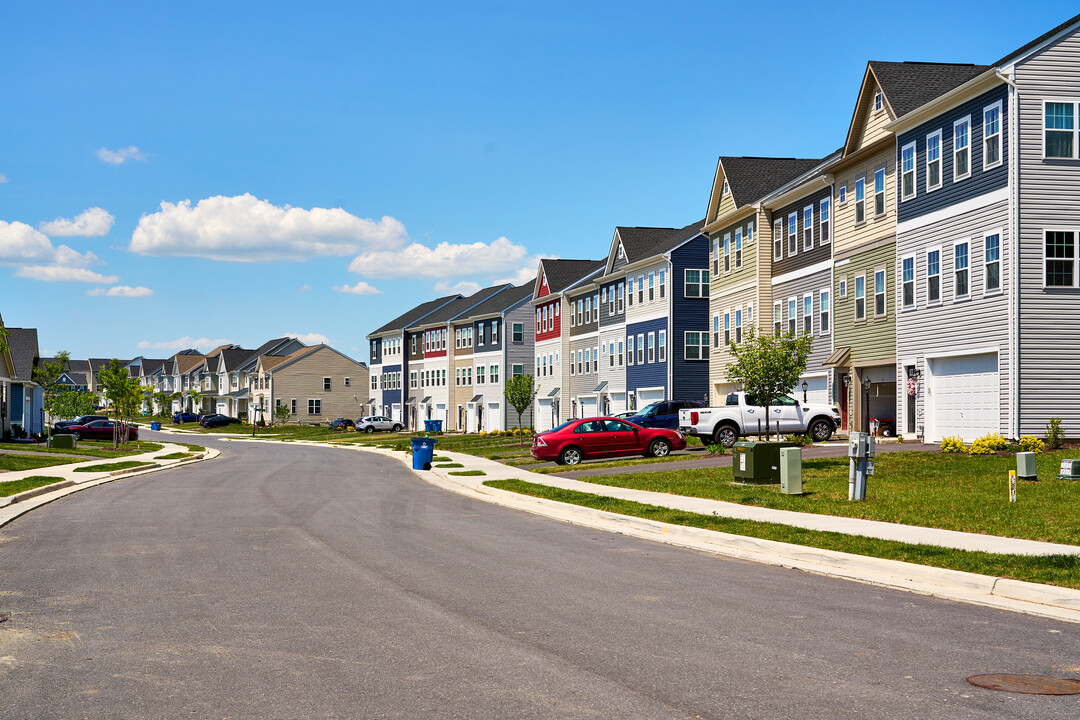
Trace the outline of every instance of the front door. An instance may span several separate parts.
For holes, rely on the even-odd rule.
[[[842,390],[840,394],[841,416],[841,428],[846,431],[848,428],[848,395],[849,377],[846,373],[840,376],[840,385]]]

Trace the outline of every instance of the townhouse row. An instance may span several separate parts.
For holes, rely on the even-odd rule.
[[[1080,15],[989,65],[869,61],[841,148],[820,158],[719,157],[703,221],[681,228],[616,228],[605,260],[543,260],[522,308],[532,307],[518,350],[534,346],[529,368],[540,384],[532,419],[540,430],[572,417],[639,409],[649,402],[672,400],[718,401],[734,387],[727,379],[731,343],[740,343],[748,331],[805,333],[813,338],[813,353],[793,395],[801,401],[833,403],[842,409],[843,430],[882,428],[935,441],[952,434],[969,440],[991,431],[1006,435],[1041,434],[1049,417],[1062,417],[1067,433],[1080,433],[1080,150]],[[476,414],[499,408],[491,381],[476,382],[478,363],[444,341],[471,323],[470,308],[481,299],[453,296],[422,305],[372,334],[372,395],[381,410],[415,428],[422,417],[446,419],[453,430],[485,427]],[[508,360],[500,355],[499,377],[506,378]]]

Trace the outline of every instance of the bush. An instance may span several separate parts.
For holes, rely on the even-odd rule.
[[[1063,445],[1064,439],[1064,432],[1061,426],[1061,418],[1057,417],[1052,417],[1046,425],[1046,433],[1045,431],[1046,445],[1052,450],[1057,450]]]
[[[943,438],[940,447],[941,453],[959,453],[964,452],[966,448],[961,438],[957,436],[948,436]]]
[[[1021,437],[1019,440],[1019,450],[1025,452],[1042,453],[1045,449],[1045,445],[1042,440],[1033,435],[1027,435]]]
[[[1008,442],[998,433],[990,433],[975,440],[970,447],[969,454],[974,455],[991,455],[998,451],[1004,450],[1008,448]]]
[[[714,444],[709,444],[705,445],[706,451],[709,455],[721,455],[719,456],[725,455],[726,451],[726,447],[718,442]]]
[[[809,435],[801,434],[792,434],[784,437],[784,441],[792,443],[797,447],[805,447],[813,444],[813,440]]]

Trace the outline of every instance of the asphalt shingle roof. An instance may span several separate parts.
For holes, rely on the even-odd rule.
[[[376,335],[396,330],[403,330],[413,324],[433,311],[449,302],[461,297],[460,293],[429,301],[415,307],[369,334],[369,336]]]
[[[553,294],[560,292],[577,281],[603,270],[606,264],[606,260],[582,260],[542,259],[541,263],[548,286],[549,292]]]
[[[524,299],[531,297],[535,278],[518,287],[506,286],[504,290],[494,295],[469,311],[469,315],[477,316],[500,313]]]
[[[10,334],[7,341],[11,358],[14,366],[15,374],[14,379],[19,381],[26,382],[32,381],[33,368],[38,357],[38,337],[36,329],[14,328],[7,328]]]
[[[721,157],[720,162],[736,207],[742,207],[750,204],[767,195],[777,188],[814,167],[819,163],[820,159],[746,157]]]
[[[989,70],[991,66],[968,64],[869,61],[869,66],[895,115],[899,118]]]
[[[482,289],[469,297],[461,297],[437,309],[428,315],[421,318],[410,327],[418,327],[443,323],[465,312],[471,312],[471,308],[483,302],[508,287],[507,285],[499,285]]]
[[[1019,56],[1036,47],[1052,37],[1080,20],[1080,15],[1076,15],[1054,28],[995,62],[993,66],[1000,66],[1008,63]]]

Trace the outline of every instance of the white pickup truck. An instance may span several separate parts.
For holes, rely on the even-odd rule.
[[[765,434],[767,419],[769,432],[784,434],[810,434],[815,442],[823,442],[829,439],[841,422],[839,408],[826,405],[802,405],[796,400],[789,397],[778,398],[770,406],[766,418],[766,409],[742,391],[728,394],[724,406],[679,410],[679,430],[684,434],[702,438],[705,443],[717,443],[730,447],[742,436]]]

